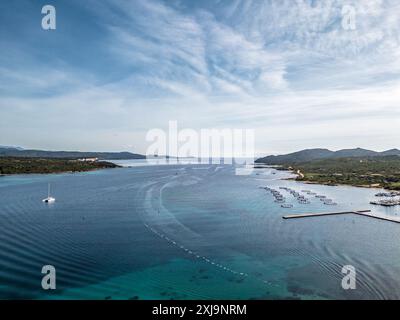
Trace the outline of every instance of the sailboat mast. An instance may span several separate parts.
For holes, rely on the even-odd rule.
[[[48,199],[50,196],[50,183],[48,183]]]

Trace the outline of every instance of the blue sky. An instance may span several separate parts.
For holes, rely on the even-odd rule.
[[[400,146],[398,130],[400,122],[400,2],[394,1],[258,1],[158,1],[154,0],[116,1],[71,0],[67,1],[28,1],[0,2],[0,145],[16,145],[29,148],[112,151],[124,150],[146,152],[145,134],[151,128],[166,128],[169,120],[177,120],[179,128],[235,128],[254,129],[256,133],[256,150],[258,154],[280,153],[315,147],[340,148],[360,147],[382,150]],[[57,14],[57,30],[47,31],[41,29],[41,7],[46,4],[54,4]],[[355,10],[356,30],[345,30],[342,26],[342,7],[350,4]]]

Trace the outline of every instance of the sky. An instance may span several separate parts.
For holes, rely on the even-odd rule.
[[[400,147],[400,2],[396,0],[342,1],[261,0],[226,1],[96,0],[40,1],[15,0],[0,2],[0,144],[47,150],[126,151],[144,153],[149,144],[145,138],[148,131],[155,128],[167,129],[169,121],[177,120],[179,129],[190,128],[196,130],[207,128],[253,129],[255,133],[255,150],[258,155],[286,153],[302,149],[320,147],[333,149],[361,147],[380,151]],[[56,30],[43,30],[41,8],[48,3],[56,8]],[[347,11],[349,5],[355,15],[350,17],[353,25],[349,28]]]

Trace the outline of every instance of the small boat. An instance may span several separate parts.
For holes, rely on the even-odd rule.
[[[282,204],[281,207],[284,208],[291,208],[294,206],[291,204]]]
[[[50,182],[48,185],[48,197],[42,200],[42,202],[47,203],[51,203],[55,202],[55,198],[50,196]]]

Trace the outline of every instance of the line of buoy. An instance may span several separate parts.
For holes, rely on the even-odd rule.
[[[194,256],[198,259],[200,259],[209,264],[216,267],[233,274],[238,275],[245,277],[246,277],[250,276],[246,273],[237,271],[211,260],[208,258],[204,256],[202,256],[195,252],[179,244],[175,241],[174,240],[169,238],[152,227],[147,224],[148,223],[143,223],[144,225],[147,229],[161,238],[176,246],[184,251],[190,255]]]

